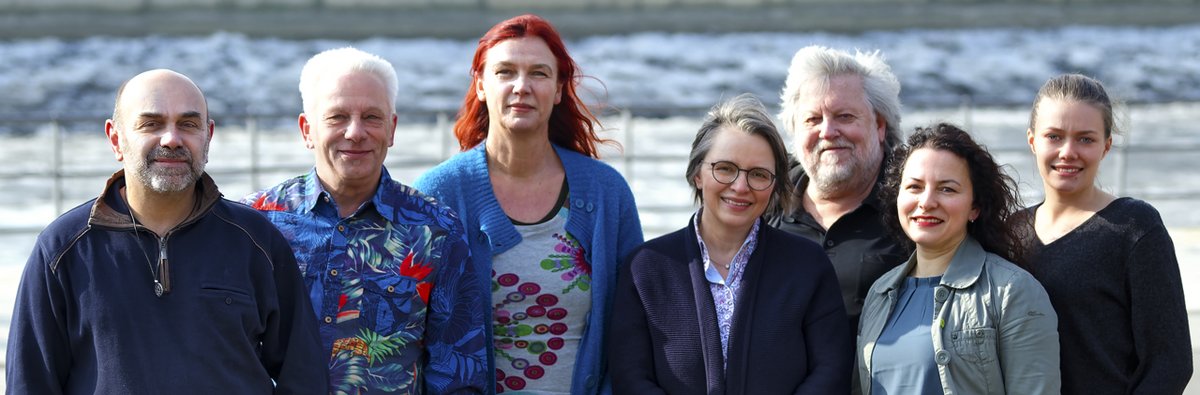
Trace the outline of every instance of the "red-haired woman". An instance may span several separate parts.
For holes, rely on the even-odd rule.
[[[494,26],[480,39],[471,67],[472,81],[453,129],[463,151],[417,179],[415,187],[455,209],[466,227],[474,266],[491,276],[477,279],[493,291],[485,306],[459,306],[492,315],[491,326],[481,329],[494,334],[488,367],[494,367],[496,392],[525,390],[539,393],[592,394],[609,392],[603,346],[618,264],[643,238],[632,193],[619,172],[595,159],[600,138],[594,133],[598,120],[577,98],[578,68],[565,49],[561,37],[547,21],[534,15],[521,15]]]

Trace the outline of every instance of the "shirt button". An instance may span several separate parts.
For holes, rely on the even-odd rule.
[[[835,244],[836,243],[832,240],[826,240],[826,246],[831,247],[833,247]]]
[[[388,286],[387,288],[387,292],[390,293],[394,293],[395,289],[395,287],[393,286]]]
[[[345,231],[345,227],[342,225],[338,225],[337,228],[339,232],[343,232]]]
[[[950,360],[950,356],[947,351],[943,349],[944,350],[938,350],[935,354],[935,362],[939,365],[944,366],[948,364]]]
[[[335,269],[331,269],[330,271],[330,275],[332,276],[336,276],[338,275],[338,271]]]
[[[327,316],[325,317],[324,318],[324,322],[327,324],[332,323],[332,317],[328,316]]]
[[[329,202],[330,200],[328,195],[325,195],[321,197],[325,202]]]

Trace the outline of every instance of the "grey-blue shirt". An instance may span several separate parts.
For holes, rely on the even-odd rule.
[[[896,305],[876,343],[872,360],[871,394],[943,394],[934,355],[931,331],[934,312],[933,308],[934,289],[940,282],[941,276],[923,278],[907,277],[901,287]]]

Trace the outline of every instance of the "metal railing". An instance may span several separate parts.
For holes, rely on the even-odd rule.
[[[53,205],[55,215],[63,213],[67,204],[75,204],[76,197],[68,197],[66,186],[73,180],[107,178],[116,167],[100,169],[92,167],[67,166],[66,143],[75,141],[78,134],[71,125],[95,125],[97,119],[0,119],[0,127],[24,124],[25,133],[46,133],[50,134],[49,167],[0,171],[0,185],[7,181],[22,179],[42,179],[51,182],[49,198]],[[232,164],[211,162],[207,171],[215,177],[248,177],[251,190],[257,190],[279,180],[265,180],[263,175],[283,173],[300,174],[311,167],[311,158],[304,154],[303,160],[265,161],[264,136],[299,135],[294,132],[279,132],[293,127],[294,123],[284,123],[281,119],[294,119],[294,115],[240,115],[219,119],[218,134],[243,133],[247,142],[245,162]],[[458,150],[451,132],[452,115],[447,112],[410,112],[406,113],[396,137],[397,143],[385,164],[393,171],[422,171],[442,162]],[[633,111],[622,110],[603,117],[606,125],[617,132],[605,136],[620,142],[623,149],[614,155],[606,155],[603,159],[618,169],[632,186],[641,177],[654,177],[653,173],[644,176],[636,170],[639,164],[655,163],[686,162],[686,152],[659,152],[652,147],[643,148],[636,134],[641,132],[639,123],[650,119],[636,117]],[[1176,144],[1175,143],[1119,145],[1114,147],[1115,172],[1113,185],[1108,186],[1118,195],[1128,194],[1129,155],[1136,154],[1200,153],[1200,143]],[[1200,190],[1196,186],[1178,185],[1167,190],[1135,191],[1140,198],[1166,200],[1200,200]],[[695,209],[690,199],[666,203],[638,202],[641,213],[686,213]],[[0,220],[0,234],[39,232],[44,225],[6,225]],[[409,141],[420,141],[428,146],[434,140],[434,153],[416,154],[408,152]],[[1024,145],[991,146],[993,154],[1029,152]],[[963,126],[973,131],[972,106],[965,105],[959,109]],[[684,114],[700,114],[704,109],[683,109]],[[647,229],[648,234],[669,229]],[[262,126],[273,122],[278,126]],[[100,185],[90,185],[95,190]],[[699,126],[698,116],[694,125]]]

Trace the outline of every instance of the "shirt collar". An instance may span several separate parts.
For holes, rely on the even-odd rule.
[[[727,279],[721,277],[715,266],[709,258],[707,247],[702,238],[700,230],[701,208],[693,216],[693,226],[701,252],[701,258],[703,262],[706,279],[711,283],[724,285],[732,283],[735,277],[740,277],[744,270],[745,265],[748,261],[756,246],[761,219],[756,219],[749,233],[730,263]]]
[[[304,185],[303,190],[307,192],[303,194],[303,200],[300,207],[302,212],[311,212],[321,203],[327,204],[332,208],[335,206],[333,198],[329,192],[325,190],[318,177],[316,168],[314,166],[303,178]],[[392,180],[386,167],[382,167],[380,178],[375,191],[371,198],[360,208],[356,208],[355,216],[362,210],[369,208],[376,210],[381,215],[388,210],[390,206],[385,203],[382,197],[382,192],[386,183]]]

